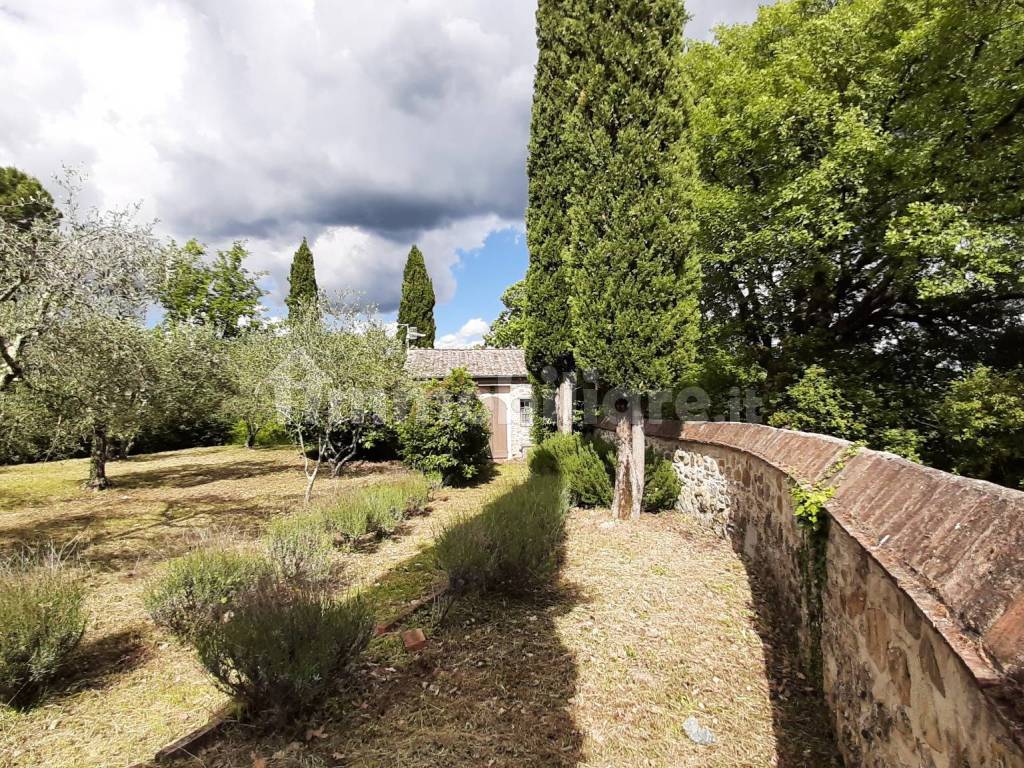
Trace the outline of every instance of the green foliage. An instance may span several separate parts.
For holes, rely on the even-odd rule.
[[[42,561],[32,558],[11,560],[0,564],[0,703],[21,707],[33,705],[67,665],[69,658],[81,640],[88,619],[83,603],[84,593],[81,581],[66,570],[59,557],[52,556]]]
[[[700,227],[697,242],[704,262],[704,309],[707,357],[764,377],[771,402],[815,366],[827,369],[835,397],[824,391],[808,411],[782,397],[780,424],[856,437],[946,466],[960,465],[954,442],[928,441],[933,407],[959,373],[982,364],[1004,372],[1019,364],[1024,328],[1024,200],[1019,193],[1020,168],[1024,165],[1024,70],[1008,64],[1024,57],[1024,6],[1007,0],[978,4],[960,0],[855,0],[838,4],[790,0],[761,8],[757,22],[718,30],[718,43],[692,43],[685,60],[693,85],[692,136],[704,184],[695,198]],[[981,463],[969,471],[999,473]]]
[[[813,533],[821,531],[828,515],[825,505],[835,494],[835,487],[806,486],[795,482],[791,489],[791,494],[794,504],[794,514],[799,525],[803,528]]]
[[[260,428],[255,436],[251,438],[250,429],[245,420],[239,420],[231,427],[230,442],[234,445],[263,448],[287,446],[292,444],[292,436],[284,425],[274,419]]]
[[[950,386],[936,413],[941,437],[951,458],[953,469],[962,474],[991,479],[996,482],[1024,488],[1024,367],[1002,373],[985,366],[980,366]]]
[[[148,589],[144,597],[146,609],[155,623],[184,639],[193,638],[206,627],[217,624],[234,605],[239,596],[271,573],[272,565],[264,559],[251,553],[210,549],[201,549],[170,561],[162,573]]]
[[[37,179],[13,167],[2,167],[0,171],[0,219],[24,230],[30,229],[35,221],[53,221],[60,217],[54,207],[53,198]]]
[[[808,368],[800,379],[785,391],[782,400],[782,407],[769,417],[769,424],[778,427],[830,435],[856,441],[864,436],[865,426],[852,415],[854,409],[835,382],[821,366],[814,365]]]
[[[322,464],[326,463],[335,477],[345,464],[356,456],[366,431],[392,419],[395,402],[403,396],[406,384],[405,355],[401,344],[367,308],[322,296],[316,305],[306,305],[291,312],[287,334],[283,338],[281,360],[270,377],[278,416],[288,425],[306,458],[307,503]]]
[[[432,489],[432,483],[426,476],[416,473],[398,479],[371,485],[341,495],[320,509],[318,515],[322,527],[338,539],[349,542],[371,533],[381,536],[391,536],[407,516],[423,512],[426,508]]]
[[[370,530],[369,511],[366,505],[362,504],[354,494],[346,494],[334,500],[320,508],[319,512],[321,523],[325,530],[341,542],[352,542],[367,534]]]
[[[289,293],[285,301],[288,310],[290,319],[305,306],[314,305],[319,301],[319,290],[315,274],[315,267],[313,255],[304,237],[292,260],[289,277]]]
[[[314,707],[342,681],[351,664],[365,648],[372,634],[374,618],[369,606],[359,598],[339,602],[322,588],[308,585],[298,587],[275,578],[261,580],[258,585],[238,597],[222,621],[204,626],[193,638],[200,661],[213,676],[221,688],[243,704],[249,717],[269,720],[282,725]]]
[[[561,136],[578,162],[569,199],[570,314],[576,361],[585,369],[596,370],[605,382],[633,393],[669,387],[692,370],[699,331],[700,262],[693,241],[696,229],[692,199],[698,182],[687,136],[688,94],[682,69],[684,10],[680,0],[654,0],[624,3],[614,0],[598,0],[572,7],[585,31],[579,34],[578,70],[572,80],[572,108]]]
[[[521,281],[514,284],[505,290],[501,298],[504,308],[492,324],[489,333],[484,336],[485,346],[493,348],[520,348],[524,346],[526,325],[528,321],[526,302],[526,292],[525,281]]]
[[[414,394],[408,413],[399,426],[399,433],[403,460],[411,467],[425,473],[439,472],[447,484],[474,480],[491,463],[489,445],[490,434],[488,413],[476,394],[476,384],[464,369],[455,369],[445,380],[428,383]]]
[[[415,244],[411,249],[404,269],[401,298],[397,321],[400,327],[399,332],[403,341],[406,328],[401,326],[411,326],[424,336],[411,340],[410,346],[430,349],[434,346],[436,327],[434,317],[435,296],[433,286],[425,265],[424,256]]]
[[[261,275],[251,273],[242,266],[242,261],[250,255],[242,243],[236,241],[228,251],[218,251],[212,263],[205,263],[206,247],[193,239],[179,249],[175,247],[165,279],[158,289],[159,299],[165,311],[165,322],[210,326],[219,338],[230,338],[238,336],[246,329],[258,325],[262,311],[260,300],[264,292],[256,284]]]
[[[496,591],[508,594],[522,594],[549,584],[561,562],[561,546],[564,539],[568,499],[560,476],[532,474],[527,480],[489,502],[478,516],[459,520],[446,527],[437,539],[436,550],[439,566],[448,573],[449,582],[456,593],[470,591]]]
[[[572,79],[578,65],[581,36],[574,26],[571,0],[540,0],[537,11],[537,33],[538,59],[535,73],[531,128],[527,167],[529,183],[526,218],[529,265],[524,283],[525,317],[522,340],[530,373],[539,380],[545,367],[550,366],[563,372],[573,369],[569,305],[569,267],[564,257],[570,241],[568,210],[578,163],[576,147],[566,140],[568,118],[578,94]]]
[[[561,475],[568,491],[571,505],[587,507],[609,506],[612,496],[612,485],[607,466],[590,442],[584,442],[578,434],[558,434],[550,437],[531,451],[529,462],[531,472],[542,475]]]
[[[317,584],[327,582],[331,573],[331,557],[333,550],[332,542],[323,525],[320,516],[309,513],[299,513],[275,518],[268,527],[265,537],[265,544],[268,556],[279,577],[289,582]]]
[[[644,510],[648,512],[658,512],[670,510],[674,508],[682,488],[681,483],[671,461],[668,460],[649,449],[646,453],[646,463],[645,482],[642,505]]]

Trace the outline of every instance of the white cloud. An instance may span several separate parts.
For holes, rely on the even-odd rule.
[[[490,324],[481,318],[475,318],[468,321],[455,333],[442,336],[435,344],[435,348],[449,348],[453,349],[474,347],[483,343],[483,336],[490,331]]]
[[[107,208],[143,201],[145,216],[159,218],[163,233],[181,240],[194,236],[217,248],[247,238],[257,268],[268,270],[274,310],[284,294],[289,258],[303,235],[310,239],[325,288],[355,287],[386,309],[398,302],[395,280],[410,244],[419,242],[442,302],[454,295],[457,250],[476,248],[491,231],[521,222],[527,196],[525,166],[535,59],[534,2],[481,0],[167,0],[89,0],[1,0],[0,5],[0,76],[5,105],[0,114],[0,165],[15,165],[47,181],[65,165],[79,167],[90,177],[87,200]],[[757,0],[692,0],[694,35],[712,22],[750,16]]]
[[[326,287],[352,287],[385,306],[398,300],[394,279],[412,242],[421,244],[441,300],[452,298],[457,250],[477,247],[491,230],[520,222],[525,204],[525,163],[535,51],[532,4],[477,0],[344,0],[220,0],[214,4],[189,0],[97,0],[84,5],[57,0],[6,0],[0,7],[0,82],[4,83],[5,108],[0,115],[0,165],[16,165],[47,181],[66,163],[82,168],[89,177],[88,200],[106,208],[144,200],[144,214],[160,219],[163,232],[180,240],[195,236],[215,247],[246,238],[279,298],[288,262],[302,236],[309,236]]]

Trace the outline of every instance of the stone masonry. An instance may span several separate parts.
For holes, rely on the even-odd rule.
[[[671,458],[683,483],[679,509],[728,534],[748,565],[771,590],[775,610],[801,653],[808,679],[818,679],[847,768],[1024,768],[1024,493],[943,473],[874,451],[855,452],[842,440],[748,424],[663,422],[648,428],[649,443]],[[797,524],[791,490],[795,483],[836,488],[826,507],[831,522],[824,534],[811,534]]]

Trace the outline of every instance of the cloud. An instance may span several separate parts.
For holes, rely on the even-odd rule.
[[[481,318],[475,318],[466,322],[456,333],[443,335],[435,344],[435,348],[468,348],[483,344],[483,336],[490,331],[490,324]]]
[[[144,201],[144,215],[159,219],[163,232],[180,240],[195,236],[217,248],[247,238],[259,268],[268,270],[272,304],[284,295],[289,258],[303,235],[311,239],[324,285],[355,288],[388,309],[397,303],[395,278],[411,243],[421,244],[442,302],[453,297],[458,252],[476,247],[492,228],[521,225],[526,202],[526,161],[535,59],[534,2],[481,0],[164,0],[158,4],[147,0],[4,0],[0,8],[0,80],[4,85],[4,109],[0,111],[0,165],[16,165],[46,181],[67,164],[82,168],[91,178],[86,201],[106,208]],[[755,0],[694,0],[692,35],[714,22],[751,16]]]
[[[106,208],[143,200],[145,215],[159,218],[163,232],[180,240],[194,236],[218,248],[235,239],[247,239],[276,294],[286,282],[287,262],[302,236],[310,237],[327,286],[344,282],[387,307],[397,302],[396,287],[390,285],[413,241],[422,245],[443,301],[453,295],[456,252],[476,247],[488,233],[480,230],[522,221],[526,198],[525,166],[535,56],[533,8],[530,3],[495,3],[491,0],[409,0],[401,3],[372,0],[220,0],[215,4],[190,0],[98,0],[82,6],[55,0],[6,0],[0,13],[0,79],[5,85],[5,108],[0,115],[0,164],[15,164],[46,180],[66,164],[80,165],[90,177],[89,201]]]

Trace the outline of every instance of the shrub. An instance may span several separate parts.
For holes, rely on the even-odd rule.
[[[332,543],[319,517],[308,514],[298,514],[275,519],[268,528],[265,540],[268,554],[279,575],[293,581],[324,582],[330,577]]]
[[[243,594],[223,621],[207,625],[195,635],[194,643],[201,662],[213,676],[220,687],[243,704],[249,717],[266,718],[281,723],[310,709],[335,687],[350,665],[366,647],[372,634],[374,617],[367,604],[360,598],[339,602],[322,589],[308,586],[297,588],[275,578],[264,578],[257,587]]]
[[[548,582],[555,573],[560,562],[568,500],[563,481],[559,476],[537,474],[488,503],[478,517],[459,520],[445,529],[438,538],[436,552],[439,564],[447,574],[454,591],[498,591],[514,594],[530,591]]]
[[[236,598],[268,575],[272,567],[266,560],[250,553],[201,549],[171,561],[163,574],[150,588],[144,597],[144,603],[154,622],[183,638],[189,638],[205,627],[217,623],[232,606]]]
[[[645,460],[645,484],[642,502],[644,510],[650,512],[659,512],[673,509],[681,491],[681,483],[671,462],[652,451],[647,450]]]
[[[421,473],[415,473],[393,482],[400,488],[405,497],[405,508],[406,514],[416,514],[425,512],[432,492],[436,487],[432,479]]]
[[[612,497],[612,485],[607,468],[592,443],[583,441],[578,434],[558,434],[550,437],[531,452],[529,463],[531,471],[540,475],[561,474],[569,491],[570,503],[581,506],[608,506]]]
[[[412,402],[407,417],[398,425],[403,460],[411,467],[426,473],[438,472],[448,484],[468,481],[478,477],[490,463],[489,445],[490,431],[486,409],[476,394],[476,385],[465,370],[456,369],[442,382],[432,382],[424,386]]]
[[[404,519],[406,511],[407,498],[401,487],[390,484],[378,484],[367,488],[359,492],[357,499],[354,503],[362,505],[366,510],[369,531],[379,536],[390,536],[398,527]]]
[[[59,557],[52,556],[42,562],[20,559],[4,563],[0,568],[0,685],[2,701],[14,706],[28,706],[36,701],[65,666],[70,656],[81,640],[86,624],[86,614],[83,604],[84,592],[80,582],[66,571]]]
[[[358,497],[353,494],[347,494],[338,498],[321,508],[319,513],[322,525],[327,532],[338,539],[349,541],[355,540],[368,533],[369,527],[368,509],[363,503],[355,503]]]
[[[407,515],[423,511],[426,507],[432,487],[431,481],[423,474],[414,474],[400,479],[368,486],[340,496],[320,512],[321,525],[337,537],[347,540],[353,540],[368,533],[387,536],[394,532]]]

